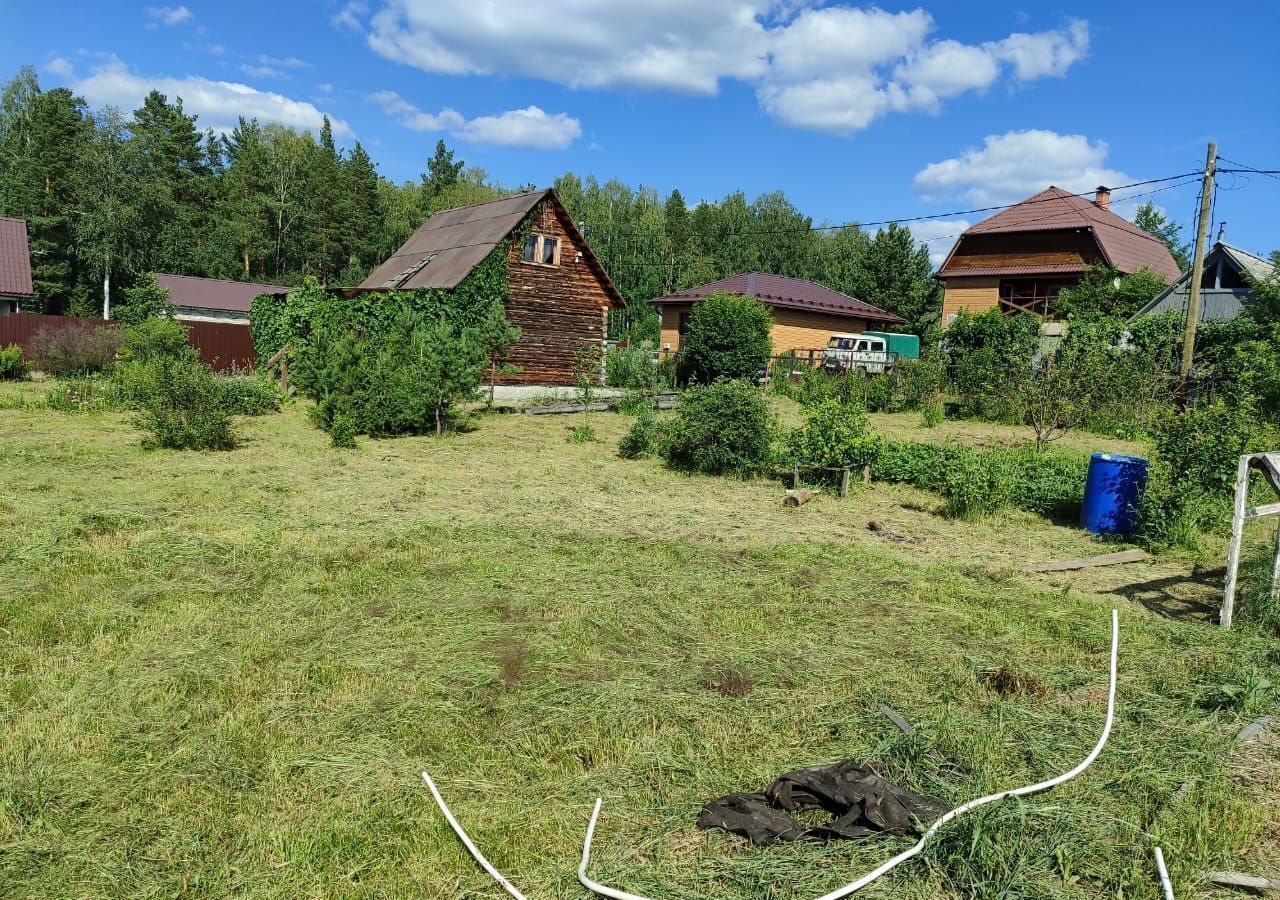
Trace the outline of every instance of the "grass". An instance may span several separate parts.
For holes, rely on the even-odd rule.
[[[1020,575],[1024,564],[1101,551],[1085,534],[1018,513],[971,525],[938,517],[939,498],[904,487],[875,485],[843,501],[826,496],[797,510],[782,507],[780,484],[674,475],[653,461],[619,461],[611,449],[631,420],[610,414],[592,418],[600,443],[566,442],[565,417],[491,416],[457,437],[362,441],[357,452],[333,450],[296,405],[277,415],[237,421],[244,445],[230,453],[143,452],[126,415],[5,408],[0,421],[0,895],[67,897],[500,897],[441,820],[417,773],[428,767],[481,849],[531,897],[584,897],[572,874],[594,796],[606,798],[592,869],[602,880],[658,898],[809,898],[845,882],[907,845],[904,839],[752,849],[736,838],[691,827],[703,802],[724,792],[760,788],[784,769],[848,757],[875,761],[889,777],[952,802],[1060,773],[1088,752],[1101,725],[1109,608],[1121,606],[1121,703],[1116,732],[1094,768],[1054,793],[985,810],[957,823],[925,856],[865,891],[865,897],[1158,897],[1148,847],[1163,844],[1181,897],[1196,896],[1199,869],[1276,865],[1275,745],[1234,752],[1229,740],[1252,712],[1220,701],[1242,673],[1275,671],[1275,636],[1248,625],[1226,634],[1197,617],[1221,591],[1179,559],[1048,576]],[[871,518],[927,540],[918,546],[886,543],[865,528]],[[888,702],[920,729],[908,738],[876,712]],[[0,390],[5,398],[42,395],[38,384]],[[947,440],[950,422],[915,436]]]

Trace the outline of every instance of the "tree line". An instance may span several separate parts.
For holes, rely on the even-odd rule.
[[[37,310],[52,314],[104,315],[118,292],[146,273],[160,272],[293,285],[308,275],[333,285],[356,285],[435,211],[533,189],[499,184],[479,167],[467,167],[441,140],[420,178],[397,183],[382,176],[360,141],[340,149],[326,117],[318,135],[242,118],[226,135],[203,129],[178,99],[153,91],[131,115],[111,107],[93,111],[67,88],[41,89],[34,69],[26,66],[0,90],[0,215],[28,220]],[[552,184],[625,298],[634,305],[703,282],[753,270],[814,280],[902,316],[919,333],[937,319],[940,297],[926,245],[916,242],[909,229],[896,223],[872,233],[856,226],[832,228],[802,213],[780,190],[750,199],[740,190],[717,201],[689,203],[678,189],[665,196],[655,189],[565,173]]]

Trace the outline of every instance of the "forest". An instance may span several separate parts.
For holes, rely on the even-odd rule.
[[[332,285],[355,285],[436,211],[535,188],[500,185],[479,167],[470,167],[440,140],[419,179],[396,183],[380,175],[376,163],[358,140],[347,149],[336,144],[327,120],[317,135],[244,119],[228,134],[213,133],[184,111],[182,99],[153,92],[131,114],[111,107],[94,110],[66,88],[41,89],[34,68],[27,66],[0,91],[0,215],[28,220],[37,312],[97,316],[143,273],[161,272],[294,285],[308,274]],[[689,204],[678,189],[663,197],[657,189],[565,172],[554,186],[625,297],[634,305],[683,287],[750,270],[810,278],[902,315],[919,331],[936,317],[938,291],[927,251],[904,226],[893,225],[872,234],[856,226],[830,228],[805,215],[779,190],[751,199],[739,191],[717,201]]]

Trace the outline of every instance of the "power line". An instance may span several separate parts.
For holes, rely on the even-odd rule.
[[[1240,169],[1221,169],[1220,172],[1228,172],[1235,173],[1242,170],[1249,173],[1260,174],[1280,181],[1280,170],[1263,170],[1223,157],[1219,157],[1224,161],[1230,163],[1231,165],[1240,167]]]
[[[1059,201],[1065,196],[1083,198],[1091,196],[1090,192],[1085,192],[1023,201],[1014,203],[925,215],[893,218],[876,221],[854,222],[832,225],[811,225],[797,228],[729,231],[712,234],[691,230],[687,233],[711,237],[749,236],[765,236],[790,233],[804,233],[814,231],[836,231],[848,228],[865,228],[877,226],[934,220],[974,214],[1006,210],[1018,206]],[[1112,190],[1122,190],[1154,184],[1159,184],[1201,175],[1202,171],[1192,171],[1172,176],[1146,180],[1118,186]],[[629,231],[613,231],[614,236],[648,236],[649,232]]]

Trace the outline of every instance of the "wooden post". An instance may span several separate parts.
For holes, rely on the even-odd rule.
[[[843,498],[848,497],[850,477],[850,466],[842,467],[839,496]]]
[[[1184,408],[1188,399],[1189,381],[1193,363],[1196,332],[1200,310],[1201,282],[1203,275],[1206,237],[1213,193],[1217,154],[1215,142],[1209,142],[1202,187],[1197,233],[1189,285],[1188,304],[1180,371],[1179,402]]]
[[[1280,597],[1280,525],[1278,525],[1274,550],[1273,564],[1271,573],[1270,592],[1275,597]]]
[[[793,478],[792,483],[793,489],[799,489],[800,485],[800,468],[798,463],[795,463],[793,471]]]
[[[1231,628],[1237,579],[1249,489],[1250,458],[1247,454],[1240,458],[1235,489],[1234,505],[1231,536],[1228,548],[1226,579],[1223,602],[1220,613],[1220,625],[1224,628]]]

